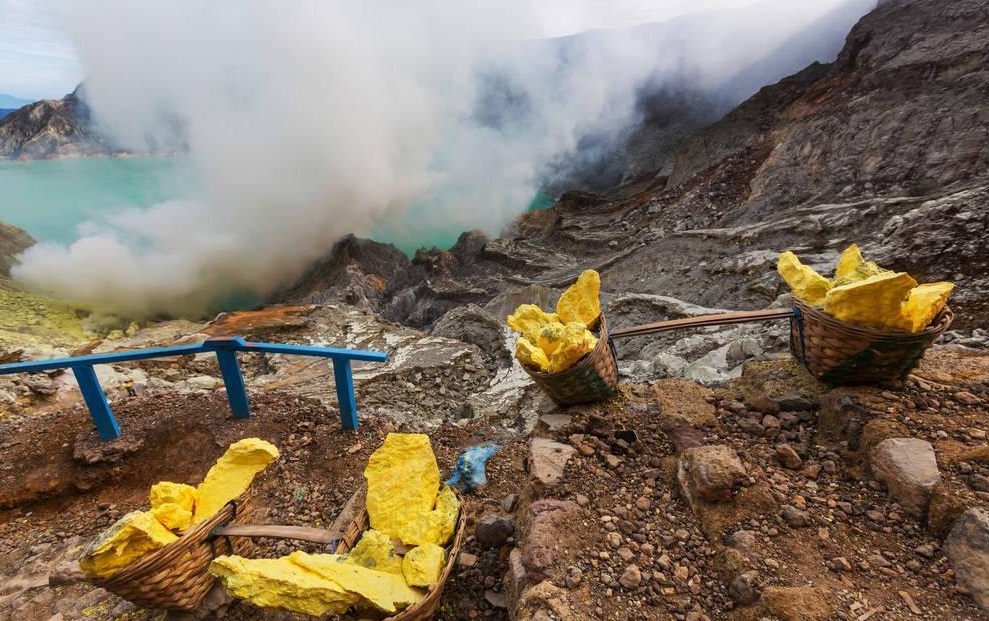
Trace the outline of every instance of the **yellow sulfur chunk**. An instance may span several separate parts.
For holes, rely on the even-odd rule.
[[[427,435],[415,434],[389,433],[382,445],[370,457],[364,473],[368,483],[366,504],[371,527],[395,539],[401,539],[401,534],[406,527],[434,509],[439,485],[439,470]]]
[[[171,531],[183,531],[189,527],[192,523],[193,515],[191,511],[175,503],[161,503],[149,510],[156,520]]]
[[[888,322],[887,327],[891,329],[901,329],[916,333],[924,330],[944,306],[955,285],[949,282],[932,283],[922,284],[909,291],[908,295],[902,306],[900,315]]]
[[[403,561],[395,553],[391,538],[377,530],[364,531],[356,546],[348,552],[348,562],[387,573],[402,573]]]
[[[536,343],[541,350],[548,356],[552,356],[564,339],[564,335],[565,327],[563,323],[557,322],[545,324],[538,336]]]
[[[812,305],[818,306],[824,303],[825,297],[831,287],[830,282],[811,268],[802,264],[793,252],[788,251],[781,253],[778,261],[777,270],[790,288],[792,293]]]
[[[328,580],[321,575],[293,562],[289,557],[274,559],[249,559],[233,556],[219,556],[210,564],[209,571],[221,580],[227,592],[232,596],[249,601],[262,608],[291,611],[318,617],[335,614],[342,614],[361,600],[357,594],[349,592],[336,582]]]
[[[433,544],[423,544],[412,549],[405,556],[402,563],[402,568],[405,581],[411,586],[428,587],[439,582],[440,577],[446,564],[446,553],[443,547]]]
[[[890,318],[900,316],[901,307],[911,289],[917,286],[916,281],[906,273],[885,272],[852,284],[835,287],[828,292],[824,305],[824,311],[837,319],[857,325],[879,329],[884,329]]]
[[[835,275],[835,280],[840,279],[852,273],[863,261],[863,257],[857,245],[853,243],[840,255],[837,263]]]
[[[852,284],[866,279],[875,275],[892,272],[878,266],[875,262],[869,261],[860,263],[849,272],[841,277],[834,280],[831,288]]]
[[[121,570],[144,556],[177,540],[177,536],[162,525],[149,512],[135,511],[125,515],[90,544],[79,563],[82,571],[88,579],[103,579],[111,577]]]
[[[537,306],[532,304],[524,304],[517,307],[515,313],[507,317],[507,322],[510,327],[521,334],[531,342],[536,343],[539,335],[542,330],[547,324],[559,322],[559,316],[555,313],[546,313]]]
[[[517,340],[516,347],[516,358],[522,363],[530,367],[543,371],[549,366],[549,360],[544,351],[539,347],[531,342],[523,336]]]
[[[550,373],[557,373],[567,369],[596,347],[598,340],[596,336],[585,328],[583,323],[571,322],[563,328],[559,345],[549,358],[549,364],[545,370]]]
[[[576,282],[563,293],[558,301],[556,308],[557,313],[563,323],[577,322],[581,323],[586,327],[592,325],[598,318],[601,312],[599,298],[601,281],[600,276],[595,270],[585,270],[578,278]]]
[[[436,498],[436,508],[418,516],[401,527],[398,538],[404,543],[411,545],[421,545],[429,543],[444,545],[449,541],[455,530],[460,507],[460,503],[452,489],[445,485]]]
[[[279,456],[278,449],[270,443],[257,438],[247,438],[233,443],[209,471],[201,484],[197,487],[193,523],[198,523],[215,515],[226,503],[242,494],[251,484],[255,475],[263,470]]]
[[[190,485],[163,481],[152,486],[150,492],[150,504],[152,509],[165,504],[174,504],[190,512],[194,511],[194,505],[196,497],[196,488]]]
[[[369,604],[379,610],[391,613],[405,608],[421,599],[424,593],[407,585],[403,575],[372,570],[358,565],[347,563],[343,556],[325,554],[311,555],[301,551],[294,551],[287,558],[293,563],[318,575],[349,593],[357,594],[361,601],[356,605]]]

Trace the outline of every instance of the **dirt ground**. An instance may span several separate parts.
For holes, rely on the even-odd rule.
[[[957,582],[940,549],[939,525],[911,518],[862,469],[863,454],[881,438],[905,433],[930,440],[936,447],[944,482],[941,497],[954,506],[989,507],[989,493],[979,488],[989,474],[987,365],[983,354],[965,377],[965,359],[922,367],[927,376],[894,386],[805,393],[806,402],[783,407],[765,398],[778,384],[789,385],[791,367],[774,365],[724,389],[683,388],[681,384],[623,385],[622,397],[606,404],[567,408],[539,425],[535,433],[576,448],[558,486],[534,486],[527,471],[529,440],[483,420],[430,433],[441,474],[450,474],[458,454],[468,446],[493,441],[502,448],[487,462],[488,485],[464,498],[468,522],[462,554],[444,590],[436,620],[507,619],[505,576],[512,551],[527,542],[530,512],[536,501],[562,501],[574,508],[556,528],[546,567],[550,601],[562,602],[549,619],[810,620],[987,619]],[[363,420],[358,431],[342,432],[337,414],[313,400],[276,391],[251,393],[252,417],[232,420],[222,390],[207,394],[169,394],[121,399],[113,405],[124,435],[111,443],[99,442],[84,407],[0,417],[0,618],[36,621],[76,619],[140,621],[165,618],[72,578],[72,569],[85,544],[126,512],[147,507],[148,488],[160,479],[196,484],[227,445],[243,437],[260,437],[277,445],[283,454],[255,483],[256,522],[328,527],[357,487],[369,456],[393,427],[385,420]],[[677,456],[686,446],[723,443],[739,453],[749,476],[730,504],[691,507],[677,485]],[[712,423],[673,431],[667,424],[659,394],[665,385],[666,399],[711,409]],[[485,547],[474,536],[483,516],[506,515],[512,510],[519,530],[501,546]],[[304,618],[232,601],[222,618],[237,621]],[[835,424],[825,405],[840,396],[855,403],[866,425]],[[276,556],[297,549],[320,551],[318,544],[260,539],[256,556]],[[743,606],[735,577],[745,569],[761,599]],[[777,448],[785,442],[802,458],[798,468],[781,466]],[[960,390],[976,398],[962,402]]]

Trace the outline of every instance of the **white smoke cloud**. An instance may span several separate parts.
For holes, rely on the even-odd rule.
[[[68,246],[41,244],[25,252],[15,276],[31,285],[104,311],[134,316],[202,311],[211,301],[242,291],[262,295],[294,278],[344,234],[386,229],[389,222],[405,222],[413,235],[480,228],[492,233],[527,206],[546,160],[573,149],[584,132],[625,126],[634,112],[634,91],[646,78],[689,71],[702,86],[717,85],[844,0],[810,3],[770,0],[744,13],[711,13],[706,31],[685,31],[661,41],[641,29],[598,37],[565,60],[546,53],[545,33],[568,29],[612,5],[591,0],[541,5],[520,0],[377,2],[333,0],[183,0],[135,2],[128,0],[77,0],[61,3],[62,21],[85,69],[87,96],[100,124],[122,144],[136,148],[174,143],[174,119],[184,119],[190,157],[202,181],[188,199],[120,213]],[[521,114],[502,109],[497,123],[479,121],[476,112],[485,87],[477,78],[499,70],[524,97]],[[670,17],[684,2],[667,2]]]

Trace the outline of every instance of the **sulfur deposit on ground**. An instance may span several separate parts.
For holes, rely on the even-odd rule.
[[[0,306],[3,310],[0,314],[0,349],[14,350],[27,347],[49,349],[54,347],[70,349],[80,346],[96,337],[84,325],[82,319],[89,313],[79,308],[35,293],[31,293],[18,288],[0,286]]]

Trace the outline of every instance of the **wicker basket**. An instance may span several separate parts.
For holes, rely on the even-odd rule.
[[[907,375],[919,362],[927,348],[947,329],[954,317],[949,307],[945,306],[925,330],[919,333],[899,332],[887,332],[853,325],[836,319],[792,295],[791,300],[795,313],[790,323],[790,347],[793,354],[819,380],[834,384],[862,384],[901,378]]]
[[[146,556],[107,579],[90,581],[95,585],[105,589],[143,608],[192,612],[198,606],[216,580],[208,571],[208,566],[215,556],[226,554],[249,556],[253,553],[253,541],[248,538],[213,538],[210,532],[220,525],[248,521],[251,511],[251,493],[250,489],[236,499],[228,503],[213,517],[197,524],[186,532],[176,541]]]
[[[601,315],[598,323],[599,339],[595,348],[567,369],[558,373],[546,373],[521,364],[522,368],[532,377],[533,381],[551,397],[559,405],[568,405],[604,401],[617,395],[618,377],[616,355],[609,337],[605,317]]]
[[[444,586],[454,567],[461,547],[465,531],[466,521],[466,512],[463,507],[463,499],[458,496],[458,500],[462,503],[452,542],[446,547],[447,553],[447,562],[437,584],[430,587],[424,597],[414,604],[399,612],[381,621],[427,621],[433,617],[439,606],[440,600]],[[347,553],[359,540],[362,535],[369,527],[369,517],[365,506],[345,530],[336,548],[336,552],[340,554]],[[352,618],[344,616],[343,620]]]

